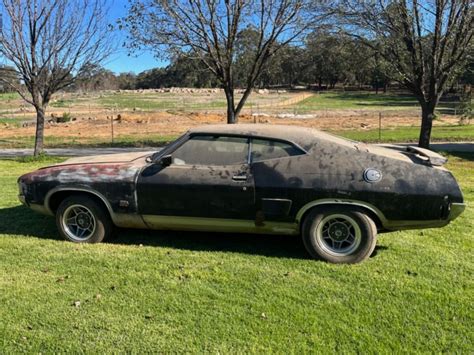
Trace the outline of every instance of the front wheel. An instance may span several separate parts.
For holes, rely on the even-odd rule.
[[[340,207],[330,207],[322,209],[315,209],[305,218],[302,230],[303,241],[306,249],[312,257],[334,263],[358,263],[367,259],[371,254],[375,248],[377,231],[375,224],[372,219],[360,211],[342,206]]]
[[[104,209],[92,199],[86,196],[76,195],[68,197],[62,201],[56,213],[56,224],[61,235],[67,240],[78,243],[98,243],[110,236],[113,230],[113,225],[108,215]]]

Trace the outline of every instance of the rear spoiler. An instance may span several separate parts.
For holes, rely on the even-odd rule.
[[[422,148],[415,146],[408,146],[406,149],[407,152],[416,154],[418,155],[428,162],[430,165],[435,166],[441,166],[445,164],[448,160],[448,159],[439,154],[432,151],[428,149]]]

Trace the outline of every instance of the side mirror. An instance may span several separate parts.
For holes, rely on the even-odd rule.
[[[159,162],[160,163],[162,167],[166,167],[170,166],[173,162],[173,158],[172,155],[166,155],[162,157]]]

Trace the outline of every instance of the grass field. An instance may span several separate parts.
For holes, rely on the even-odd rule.
[[[45,143],[48,148],[91,147],[160,147],[176,139],[177,135],[147,134],[137,134],[135,135],[121,135],[115,138],[113,143],[107,138],[76,136],[63,137],[59,136],[49,136],[45,137]],[[379,132],[377,129],[369,130],[355,130],[329,131],[329,132],[346,138],[369,143],[386,143],[417,142],[419,134],[419,127],[397,127],[399,128],[382,129],[381,134],[381,139],[379,139]],[[434,126],[432,136],[432,142],[441,142],[472,141],[474,138],[474,125],[468,125],[464,126],[456,125],[447,125],[445,126]],[[34,136],[15,136],[3,141],[0,137],[0,148],[31,148],[34,143]]]
[[[413,95],[398,93],[382,93],[376,94],[372,92],[357,92],[325,92],[314,95],[296,104],[297,109],[301,111],[310,111],[326,109],[326,110],[343,109],[370,109],[382,111],[384,110],[419,109],[419,103]],[[447,113],[454,113],[454,108],[460,105],[458,102],[451,102],[442,100],[438,106],[438,112]]]
[[[53,219],[36,214],[18,204],[16,180],[20,174],[57,160],[46,158],[40,162],[1,161],[0,242],[0,353],[32,352],[41,353],[64,352],[167,352],[258,353],[265,352],[296,353],[313,352],[352,353],[425,352],[474,353],[474,285],[473,281],[474,265],[473,250],[474,208],[469,207],[459,219],[443,229],[401,232],[380,235],[376,252],[368,261],[360,265],[332,265],[308,259],[300,240],[294,237],[165,232],[125,231],[111,243],[95,245],[76,245],[58,239]],[[451,156],[448,165],[461,184],[468,204],[474,204],[474,155]]]
[[[164,110],[171,109],[211,109],[215,108],[226,109],[226,101],[222,98],[203,98],[199,97],[194,99],[184,96],[179,96],[149,95],[123,94],[121,95],[108,95],[98,100],[98,102],[105,107],[123,109],[157,110],[158,109]]]
[[[186,93],[145,91],[141,92],[118,92],[107,91],[94,93],[61,93],[56,96],[48,110],[46,127],[45,132],[45,148],[123,146],[161,146],[191,128],[201,125],[226,122],[223,92],[193,92]],[[349,138],[366,142],[417,142],[419,133],[420,111],[415,99],[407,94],[399,93],[350,92],[338,91],[318,93],[305,91],[276,92],[272,91],[265,94],[253,92],[240,118],[241,123],[255,123],[297,125],[328,131]],[[32,148],[35,131],[34,123],[35,117],[30,107],[25,105],[16,94],[1,94],[0,99],[0,148]],[[432,141],[472,141],[474,137],[474,124],[460,125],[459,110],[455,116],[453,110],[459,103],[452,101],[441,103],[434,123]],[[74,119],[69,123],[55,124],[50,115],[60,116],[66,113]],[[111,117],[121,120],[111,127]],[[378,129],[379,121],[382,127],[380,138]]]
[[[413,96],[398,94],[379,94],[359,92],[328,92],[312,96],[302,101],[297,104],[298,108],[303,110],[322,109],[359,109],[363,108],[380,109],[397,109],[417,106],[417,101]]]
[[[377,129],[369,130],[348,130],[331,132],[351,139],[371,143],[379,142],[383,143],[396,142],[417,142],[419,137],[420,129],[419,127],[396,127],[398,128],[384,129],[381,130],[381,139],[379,139],[379,132]],[[459,125],[447,125],[443,126],[434,126],[432,132],[432,142],[440,141],[448,141],[452,142],[459,141],[472,141],[474,138],[474,125],[467,125],[463,126]]]
[[[45,146],[48,148],[62,148],[95,147],[99,148],[106,147],[161,147],[176,139],[179,136],[171,135],[150,134],[148,135],[121,135],[115,138],[113,144],[110,139],[93,137],[88,138],[83,136],[70,136],[66,137],[56,136],[51,136],[45,137]],[[34,136],[15,136],[13,137],[9,137],[7,141],[0,138],[0,149],[5,148],[30,148],[34,146]]]

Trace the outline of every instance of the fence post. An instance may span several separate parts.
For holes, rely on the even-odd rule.
[[[113,113],[110,117],[111,121],[111,143],[114,144],[114,117]]]
[[[378,131],[379,135],[378,133],[379,137],[379,142],[381,142],[381,126],[382,118],[382,114],[383,113],[379,112],[379,133]]]

